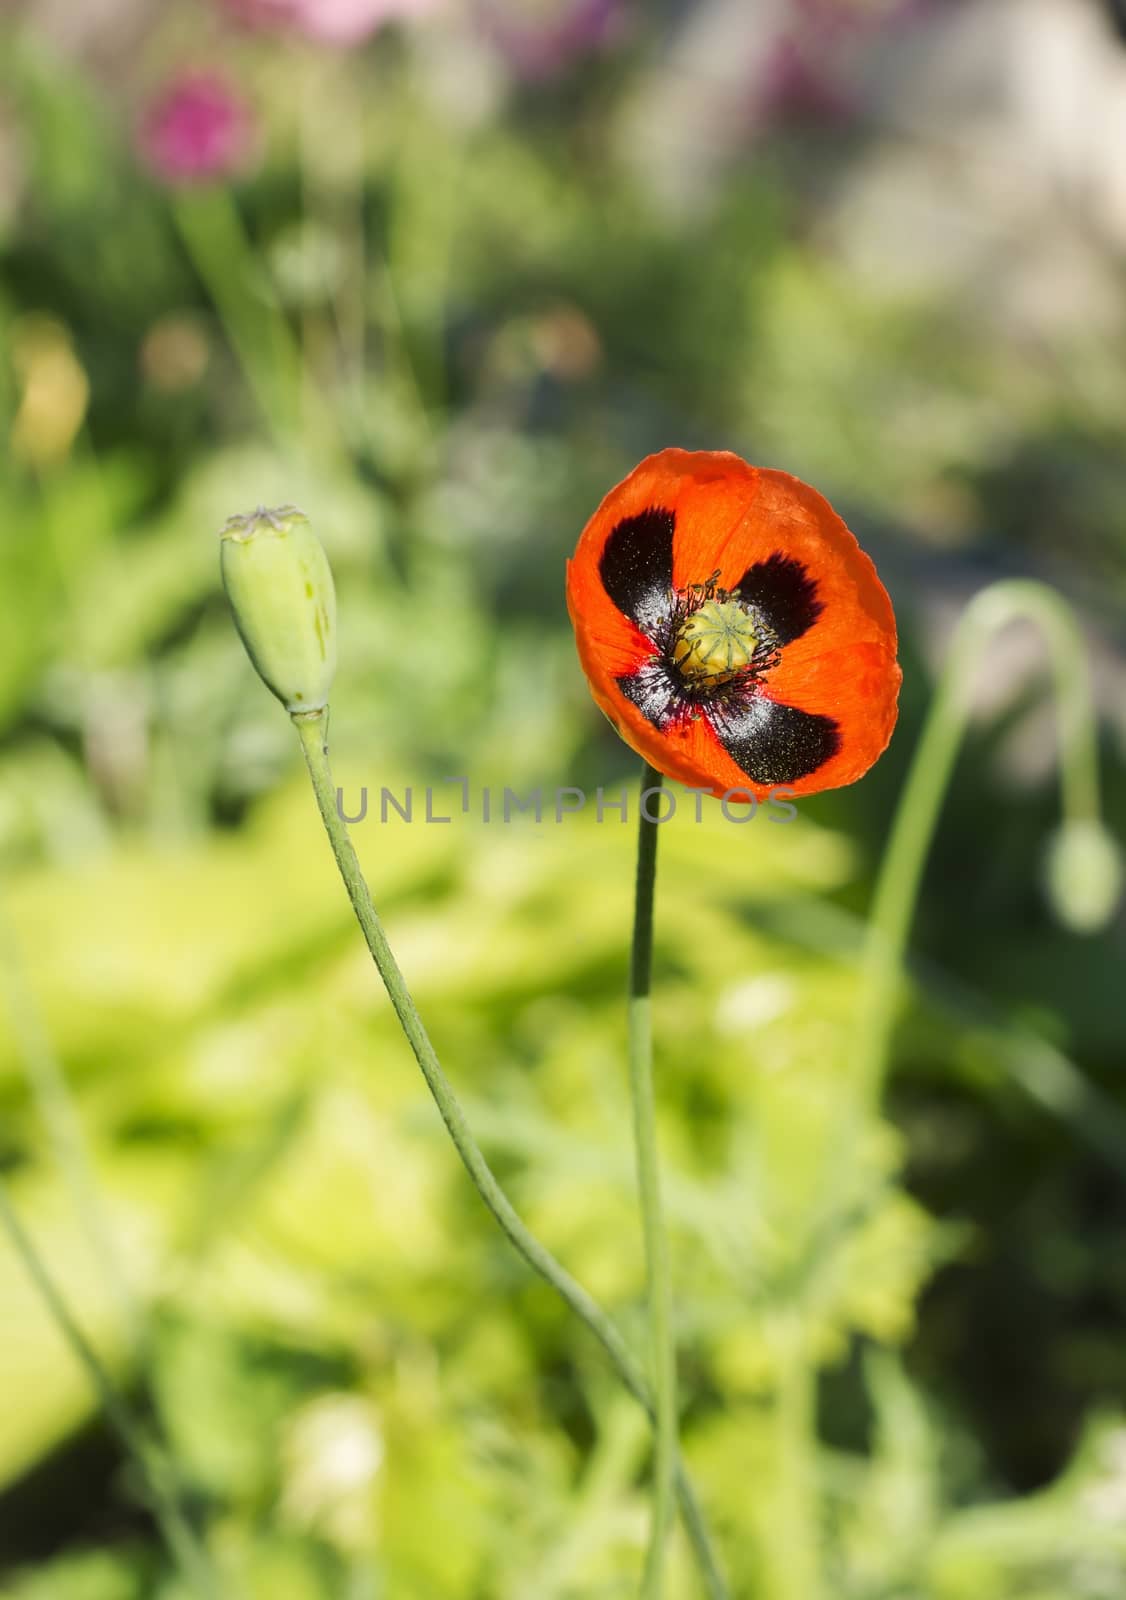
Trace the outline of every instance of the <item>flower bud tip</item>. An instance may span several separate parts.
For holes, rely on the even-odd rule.
[[[326,707],[336,665],[335,621],[336,609],[333,581],[325,551],[305,515],[293,505],[270,509],[262,506],[249,513],[230,517],[220,532],[221,574],[238,632],[260,677],[291,714],[316,712]]]

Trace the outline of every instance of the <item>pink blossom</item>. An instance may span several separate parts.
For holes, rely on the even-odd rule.
[[[144,114],[138,133],[139,150],[148,167],[164,182],[176,185],[206,182],[228,177],[245,166],[255,145],[255,121],[249,102],[230,86],[222,76],[213,70],[185,70],[173,77],[154,98]]]
[[[433,8],[435,0],[220,0],[225,10],[243,25],[258,28],[291,31],[322,43],[340,47],[355,46],[390,21],[420,15]]]
[[[885,36],[925,18],[934,0],[792,0],[785,26],[776,34],[755,88],[755,110],[758,121],[791,120],[834,124],[850,121],[863,107],[863,65]]]
[[[835,80],[833,70],[818,53],[807,50],[793,37],[782,36],[775,40],[765,66],[759,88],[759,113],[763,118],[831,123],[848,122],[855,108],[847,89]]]
[[[292,25],[295,0],[220,0],[220,9],[241,26],[254,29],[271,30],[283,29]]]
[[[606,45],[614,35],[622,21],[622,0],[553,0],[550,5],[528,8],[525,0],[482,0],[483,23],[515,70],[523,78],[534,81],[546,79],[563,70],[572,60]]]

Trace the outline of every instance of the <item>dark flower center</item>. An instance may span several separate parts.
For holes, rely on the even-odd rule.
[[[824,612],[815,580],[800,560],[778,549],[748,567],[731,591],[720,587],[718,569],[706,580],[678,589],[672,583],[676,514],[669,506],[651,506],[613,526],[599,559],[599,574],[607,595],[650,641],[656,653],[615,679],[619,692],[661,733],[703,717],[732,761],[757,784],[786,784],[815,771],[840,750],[840,730],[835,719],[768,699],[764,687],[785,646],[806,633]]]
[[[649,620],[648,635],[658,650],[662,671],[673,697],[694,714],[712,704],[739,701],[754,693],[765,672],[779,660],[778,638],[758,607],[718,584],[719,572],[682,590],[669,589]]]

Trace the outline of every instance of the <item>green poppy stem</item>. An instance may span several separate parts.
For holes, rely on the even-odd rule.
[[[861,961],[860,990],[849,1074],[834,1127],[833,1154],[828,1159],[814,1233],[814,1250],[835,1249],[834,1238],[848,1229],[852,1207],[846,1198],[856,1177],[855,1150],[865,1122],[876,1114],[887,1070],[908,942],[927,858],[972,708],[972,686],[993,636],[1019,618],[1038,624],[1049,646],[1058,707],[1061,807],[1066,824],[1098,824],[1100,812],[1096,721],[1085,644],[1070,607],[1052,588],[1032,580],[1004,580],[977,592],[960,616],[897,807],[877,878]],[[1043,1098],[1046,1083],[1057,1100],[1067,1079],[1051,1056],[1045,1069],[1037,1055],[1025,1054],[1039,1066],[1034,1091]],[[1108,1122],[1097,1135],[1098,1146],[1120,1159],[1113,1146],[1113,1124]]]
[[[1062,809],[1066,822],[1089,823],[1099,819],[1097,731],[1084,641],[1070,608],[1052,588],[1032,580],[1005,580],[981,590],[964,610],[955,630],[941,677],[899,802],[876,885],[864,952],[854,1061],[861,1113],[874,1109],[885,1075],[906,949],[926,859],[971,710],[971,688],[987,648],[996,633],[1019,617],[1039,625],[1050,648],[1058,704]]]
[[[147,1436],[79,1324],[12,1203],[7,1184],[0,1179],[0,1224],[74,1357],[85,1372],[111,1427],[142,1478],[154,1517],[169,1550],[193,1592],[202,1600],[226,1600],[207,1552],[180,1506],[174,1471],[166,1456]]]
[[[645,762],[640,781],[637,869],[629,986],[629,1068],[639,1192],[647,1269],[650,1341],[656,1403],[656,1440],[652,1521],[642,1589],[643,1600],[661,1600],[665,1545],[675,1514],[674,1483],[678,1446],[677,1373],[669,1262],[662,1213],[652,1065],[651,980],[658,822],[645,812],[646,792],[660,794],[663,775]]]
[[[424,1079],[465,1169],[489,1211],[518,1253],[560,1296],[599,1343],[627,1388],[654,1421],[658,1413],[653,1391],[614,1322],[527,1228],[497,1181],[473,1135],[459,1101],[442,1068],[388,942],[346,826],[339,814],[327,747],[327,710],[293,716],[325,831],[363,936]],[[676,1485],[688,1531],[709,1600],[727,1600],[728,1591],[717,1564],[703,1514],[682,1464],[676,1463]]]
[[[149,1332],[121,1261],[64,1072],[23,969],[15,935],[0,904],[0,991],[6,999],[18,1048],[36,1107],[90,1248],[115,1299],[120,1318],[147,1379]],[[170,1551],[186,1577],[205,1600],[218,1600],[219,1586],[208,1557],[181,1508],[180,1493],[173,1467],[157,1444],[145,1441],[127,1406],[42,1261],[5,1188],[0,1185],[0,1221],[64,1339],[88,1374],[108,1419],[147,1485],[155,1516]]]
[[[295,443],[310,445],[322,456],[340,456],[339,430],[328,405],[304,363],[301,348],[274,296],[263,265],[248,237],[236,203],[226,188],[216,185],[173,196],[171,213],[194,270],[206,289],[255,400],[281,448],[292,450]]]
[[[55,1050],[23,965],[14,929],[10,926],[4,905],[0,901],[0,998],[6,1003],[19,1056],[37,1112],[45,1128],[54,1159],[66,1183],[75,1215],[86,1232],[88,1245],[115,1300],[119,1315],[133,1345],[140,1349],[143,1342],[143,1318],[122,1262],[63,1067]]]
[[[772,1521],[765,1540],[765,1564],[769,1577],[763,1592],[774,1600],[818,1600],[822,1587],[819,1528],[820,1514],[817,1479],[818,1434],[816,1410],[817,1374],[811,1357],[805,1318],[799,1306],[794,1316],[785,1319],[776,1350],[777,1377],[774,1395],[775,1465],[777,1492]]]

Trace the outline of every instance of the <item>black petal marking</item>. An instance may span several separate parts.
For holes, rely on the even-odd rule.
[[[672,578],[675,513],[667,508],[651,507],[637,515],[621,520],[609,534],[599,561],[599,572],[604,588],[616,607],[647,633],[651,633],[669,609]]]
[[[655,727],[662,730],[684,710],[686,703],[676,681],[663,661],[656,659],[644,663],[635,673],[616,678],[616,682],[624,697],[634,704]]]
[[[786,784],[808,776],[839,752],[841,742],[838,724],[833,719],[756,696],[740,706],[716,706],[708,715],[721,745],[741,769],[756,783],[769,785]]]
[[[758,609],[781,645],[789,643],[806,632],[823,612],[823,604],[816,598],[817,584],[799,560],[776,551],[764,561],[757,563],[745,572],[734,592],[737,597]]]

